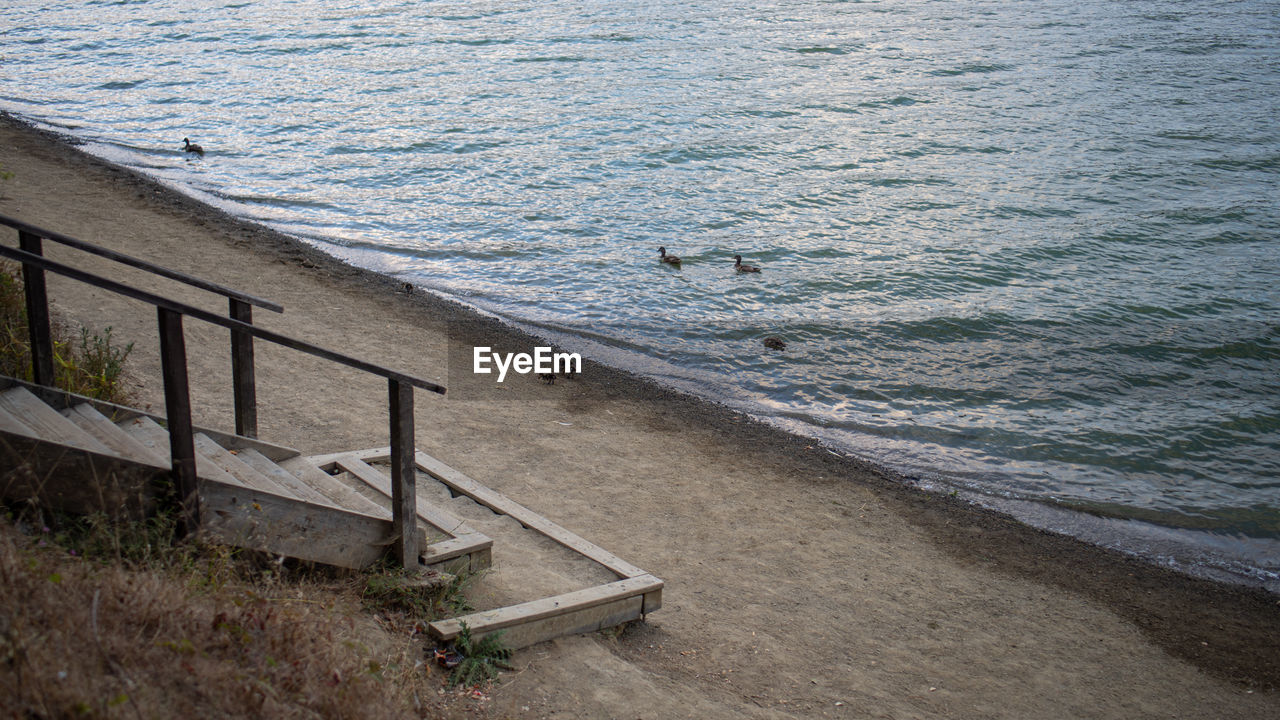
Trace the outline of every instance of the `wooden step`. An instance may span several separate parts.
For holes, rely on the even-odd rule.
[[[172,457],[168,431],[150,418],[143,415],[116,424],[129,435],[153,452],[160,453],[167,458]],[[196,453],[197,476],[217,480],[231,485],[244,486],[242,482],[216,464],[213,460],[202,453],[197,446]]]
[[[252,489],[289,497],[294,497],[292,492],[241,460],[233,453],[220,445],[204,433],[196,433],[193,438],[197,453],[210,460],[214,465],[230,474],[242,485]]]
[[[447,540],[431,542],[421,557],[423,564],[432,567],[448,567],[450,572],[477,572],[491,566],[493,539],[475,530],[459,516],[443,508],[436,502],[424,497],[424,493],[419,489],[416,506],[420,526],[425,524],[451,537]],[[392,500],[391,480],[387,475],[365,462],[356,455],[327,458],[334,466],[349,473],[384,497],[389,504]]]
[[[338,507],[332,501],[258,451],[251,448],[242,448],[236,452],[236,457],[243,462],[271,479],[277,484],[287,488],[291,491],[292,495],[306,501],[333,507]]]
[[[111,456],[118,456],[116,452],[77,426],[23,387],[13,387],[0,394],[0,407],[7,411],[36,433],[37,438]]]
[[[0,406],[0,431],[12,433],[34,439],[39,439],[38,435],[35,431],[5,409]]]
[[[159,455],[133,438],[92,406],[86,403],[82,403],[64,410],[60,413],[86,432],[90,434],[125,458],[160,467],[169,467],[170,463],[167,455]]]
[[[166,430],[149,417],[141,415],[114,423],[133,439],[153,453],[164,458],[171,458],[171,453],[168,435]]]
[[[396,536],[390,521],[326,505],[315,504],[284,496],[203,478],[200,482],[201,511],[200,536],[218,542],[316,562],[351,568],[365,568],[383,559]]]
[[[560,636],[594,631],[639,619],[660,607],[663,582],[652,575],[644,574],[603,585],[511,606],[433,622],[428,625],[429,634],[440,640],[452,640],[460,634],[463,622],[469,627],[473,641],[493,632],[503,631],[502,641],[505,646],[515,649]]]
[[[455,538],[482,534],[473,529],[459,516],[434,504],[425,501],[420,492],[416,504],[418,517],[428,524]],[[358,458],[352,457],[340,457],[334,461],[338,467],[348,472],[390,501],[392,500],[392,489],[390,477]]]
[[[391,518],[391,511],[369,500],[326,473],[304,457],[296,457],[281,461],[278,465],[327,498],[339,507],[380,518]]]

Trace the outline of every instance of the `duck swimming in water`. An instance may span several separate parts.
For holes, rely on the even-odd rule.
[[[667,255],[665,247],[659,247],[660,261],[664,263],[678,266],[682,263],[679,257],[672,255]]]
[[[760,268],[749,265],[742,264],[742,259],[740,255],[734,255],[735,262],[734,267],[737,272],[742,273],[760,273]]]
[[[771,336],[763,339],[763,345],[767,348],[777,350],[786,350],[786,343],[782,339]]]
[[[183,141],[184,143],[184,151],[190,153],[203,156],[204,152],[203,148],[197,144],[192,144],[189,139],[184,137]]]

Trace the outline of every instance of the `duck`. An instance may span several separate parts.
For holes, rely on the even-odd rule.
[[[760,273],[760,268],[749,265],[742,264],[742,259],[740,255],[734,255],[735,262],[734,267],[737,272],[742,273]]]
[[[771,336],[763,339],[763,343],[766,348],[777,350],[786,350],[786,342],[779,338]]]
[[[672,255],[667,255],[665,247],[660,247],[658,248],[660,255],[660,262],[678,266],[682,263],[679,257]]]
[[[191,143],[188,138],[183,138],[184,145],[184,151],[190,153],[203,156],[204,152],[203,148],[200,145]]]

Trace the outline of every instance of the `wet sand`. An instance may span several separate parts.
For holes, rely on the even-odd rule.
[[[548,385],[529,375],[498,383],[465,371],[471,345],[528,352],[536,340],[442,298],[401,292],[401,283],[343,264],[282,234],[242,222],[5,118],[0,121],[0,164],[16,177],[0,184],[0,213],[276,300],[286,313],[254,312],[259,325],[449,385],[449,396],[416,395],[418,447],[667,581],[663,609],[615,638],[598,635],[569,638],[524,649],[493,692],[491,710],[498,716],[571,718],[906,717],[1280,717],[1280,596],[1191,578],[1066,538],[1031,529],[1000,515],[912,489],[893,474],[629,374],[588,363],[580,379]],[[292,351],[258,345],[260,436],[313,454],[387,444],[386,386],[379,380]],[[52,303],[65,316],[137,344],[130,362],[142,402],[162,409],[154,309],[64,279],[50,279]],[[188,320],[186,331],[197,423],[231,429],[230,364],[225,331]],[[226,312],[219,298],[53,246],[48,255],[214,311]],[[538,577],[539,567],[502,566],[502,583]]]

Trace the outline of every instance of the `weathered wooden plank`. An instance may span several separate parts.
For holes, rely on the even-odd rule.
[[[54,364],[54,353],[45,274],[44,270],[34,265],[23,263],[23,277],[33,375],[35,385],[50,386],[55,385]],[[21,250],[38,256],[43,254],[41,236],[29,230],[21,229],[19,233],[19,246]]]
[[[16,504],[33,500],[43,507],[76,514],[103,512],[112,517],[142,518],[154,511],[159,489],[168,483],[169,469],[140,464],[111,455],[100,454],[39,439],[0,431],[0,497]]]
[[[258,439],[245,437],[208,428],[193,426],[194,430],[205,434],[217,442],[223,447],[229,450],[253,449],[275,462],[280,462],[294,457],[298,457],[302,454],[294,449],[262,441]]]
[[[41,387],[12,378],[4,377],[0,379],[0,389],[15,387],[24,387],[56,410],[62,410],[86,403],[119,425],[138,417],[146,417],[162,423],[165,419],[163,415],[145,412],[129,407],[49,388]],[[296,457],[301,454],[294,449],[255,439],[247,438],[209,428],[194,426],[192,430],[206,434],[225,448],[231,449],[252,448],[274,461]],[[168,457],[166,450],[164,457]]]
[[[277,495],[295,497],[292,492],[241,460],[238,456],[227,450],[202,433],[195,433],[196,450],[237,479],[241,485]]]
[[[352,458],[361,460],[367,463],[378,462],[388,462],[391,456],[390,446],[385,446],[363,450],[349,451],[327,454],[308,456],[312,462],[321,467],[331,464],[340,458]]]
[[[240,436],[256,438],[258,421],[257,416],[256,389],[253,337],[231,329],[231,340],[234,409],[236,434]],[[233,297],[229,301],[229,313],[231,318],[247,324],[252,324],[252,306],[243,300]]]
[[[428,525],[452,536],[451,540],[429,543],[421,558],[423,565],[437,566],[463,556],[469,556],[464,564],[448,563],[449,572],[477,572],[491,565],[493,540],[475,530],[454,514],[418,499],[417,507],[418,518]],[[348,472],[390,500],[390,479],[363,461],[353,457],[339,456],[333,460],[332,465]]]
[[[166,430],[148,416],[139,416],[115,424],[154,454],[168,459],[168,435]]]
[[[389,431],[392,450],[391,465],[392,504],[393,522],[401,535],[394,550],[405,568],[416,567],[419,561],[417,550],[418,542],[416,475],[414,464],[414,447],[415,429],[413,386],[391,377],[388,382],[390,426]]]
[[[157,306],[158,329],[160,338],[161,371],[163,383],[173,480],[179,511],[179,532],[183,534],[195,533],[200,518],[197,465],[191,414],[191,405],[182,312],[167,307]]]
[[[648,573],[495,491],[475,481],[423,452],[418,451],[415,458],[417,466],[425,472],[456,491],[497,512],[511,517],[526,527],[530,528],[602,565],[622,578],[637,577]]]
[[[564,636],[588,633],[643,619],[643,596],[632,596],[594,607],[571,611],[564,614],[518,624],[502,630],[502,642],[505,646],[516,649]],[[480,637],[490,633],[478,633]]]
[[[425,502],[419,497],[417,508],[418,518],[454,538],[474,535],[484,536],[472,528],[460,517],[453,513]],[[333,462],[340,468],[348,472],[382,495],[390,499],[392,495],[390,478],[358,458],[340,456]]]
[[[169,432],[147,416],[139,416],[130,420],[117,424],[124,432],[154,453],[168,455],[170,448]],[[232,475],[220,467],[210,458],[200,452],[195,452],[196,475],[232,484],[243,484]]]
[[[61,411],[62,415],[123,457],[140,462],[159,466],[168,467],[169,463],[167,459],[140,443],[113,423],[104,415],[86,402]]]
[[[38,434],[32,429],[16,417],[0,406],[0,431],[8,432],[14,434],[20,435],[34,439],[39,439]]]
[[[115,451],[78,427],[24,387],[14,387],[0,393],[0,406],[16,417],[36,433],[38,437],[54,442],[108,455],[117,455]]]
[[[465,572],[470,573],[477,572],[491,566],[493,539],[478,534],[429,544],[421,556],[422,563],[429,567],[438,566],[452,568],[448,571],[457,574]],[[449,562],[461,558],[461,564]]]
[[[455,639],[466,622],[474,639],[499,630],[504,630],[503,643],[514,648],[569,634],[592,631],[642,617],[645,610],[644,595],[661,589],[663,581],[646,574],[582,590],[493,610],[479,612],[429,623],[430,635],[441,640]]]
[[[298,457],[279,462],[280,466],[329,499],[339,507],[382,518],[391,519],[391,512],[356,492],[314,465],[306,458]]]
[[[643,611],[646,615],[662,608],[662,589],[661,587],[644,594],[644,602]]]
[[[299,479],[253,448],[242,448],[234,451],[237,458],[248,465],[290,491],[293,496],[312,502],[336,507],[332,501]]]
[[[200,482],[201,506],[200,535],[210,540],[315,562],[350,568],[363,568],[375,563],[387,553],[396,535],[389,520],[328,506],[321,506],[294,499],[203,478]]]

